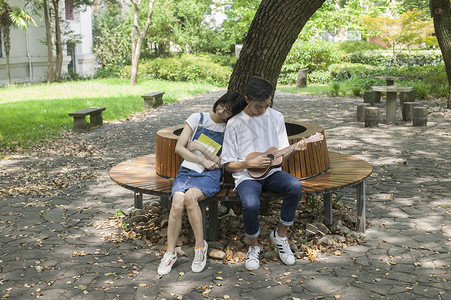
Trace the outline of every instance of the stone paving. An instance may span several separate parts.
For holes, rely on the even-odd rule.
[[[191,258],[180,257],[171,273],[161,278],[156,272],[159,261],[155,251],[131,242],[113,243],[103,240],[102,222],[112,216],[116,209],[128,210],[133,204],[132,192],[118,186],[109,179],[108,172],[113,165],[130,158],[155,152],[155,135],[158,129],[182,123],[192,112],[209,110],[212,103],[225,91],[221,90],[150,110],[120,122],[111,122],[82,134],[71,133],[61,142],[49,147],[0,161],[0,198],[2,205],[0,216],[0,298],[6,299],[311,299],[451,299],[451,219],[450,114],[428,102],[423,104],[431,106],[428,127],[416,127],[401,121],[395,125],[380,124],[377,128],[366,128],[356,120],[356,106],[364,100],[347,98],[325,98],[277,93],[274,106],[290,119],[312,122],[324,127],[329,149],[360,157],[370,162],[375,171],[367,181],[367,229],[364,243],[344,249],[341,255],[322,254],[314,261],[298,259],[294,266],[286,266],[277,261],[263,263],[258,271],[248,272],[242,264],[226,264],[210,259],[205,270],[197,275],[191,272]],[[343,191],[345,201],[354,206],[353,189]],[[71,182],[58,181],[61,174],[67,175]],[[401,119],[399,108],[397,118]]]

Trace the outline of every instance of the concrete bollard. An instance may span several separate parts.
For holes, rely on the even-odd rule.
[[[365,127],[374,127],[378,125],[379,121],[379,108],[375,107],[365,107],[365,111],[364,116]]]
[[[307,85],[307,80],[308,68],[306,68],[298,71],[298,75],[296,83],[296,88],[305,88]]]
[[[358,104],[357,107],[357,121],[360,122],[364,122],[365,118],[365,108],[371,105],[369,104],[371,103],[364,103],[362,104]]]
[[[415,90],[413,90],[409,92],[400,92],[400,97],[399,95],[400,103],[401,107],[402,107],[404,102],[414,102],[415,100]]]
[[[415,104],[414,102],[404,102],[402,106],[402,115],[403,121],[411,121],[412,119],[412,109]]]
[[[413,107],[412,112],[412,116],[413,126],[427,126],[428,113],[426,107]]]
[[[364,99],[364,103],[369,103],[372,105],[374,105],[374,103],[380,103],[381,96],[381,92],[373,91],[365,91],[363,97]]]

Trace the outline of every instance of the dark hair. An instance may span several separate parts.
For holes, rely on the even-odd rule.
[[[213,112],[216,112],[216,109],[219,104],[221,104],[232,113],[231,117],[242,111],[247,104],[243,95],[238,92],[234,91],[228,91],[228,92],[219,98],[214,104],[213,108]]]
[[[258,76],[253,76],[249,81],[246,87],[246,90],[245,95],[248,99],[249,100],[263,101],[273,96],[274,88],[271,82],[263,78],[257,77]]]

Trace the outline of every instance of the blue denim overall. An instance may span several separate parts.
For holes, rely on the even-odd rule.
[[[170,199],[172,199],[173,194],[178,191],[185,192],[189,189],[195,187],[201,190],[209,198],[214,196],[220,189],[220,185],[221,169],[207,170],[206,168],[203,172],[199,173],[181,166],[179,171],[173,184]],[[221,145],[223,144],[224,132],[216,132],[203,127],[204,114],[201,112],[198,128],[192,140],[197,140],[202,133],[212,139]],[[222,147],[217,156],[221,154]]]

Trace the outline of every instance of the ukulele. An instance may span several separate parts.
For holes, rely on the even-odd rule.
[[[268,167],[260,168],[251,168],[247,169],[250,176],[256,179],[264,177],[272,168],[279,167],[282,165],[283,159],[283,155],[296,151],[297,144],[304,142],[302,140],[298,142],[291,145],[280,150],[273,146],[268,149],[264,152],[254,152],[250,153],[246,156],[246,160],[254,158],[258,156],[263,155],[267,156],[272,161]],[[315,133],[317,134],[311,136],[305,140],[306,144],[315,142],[323,140],[324,136],[319,133]]]

